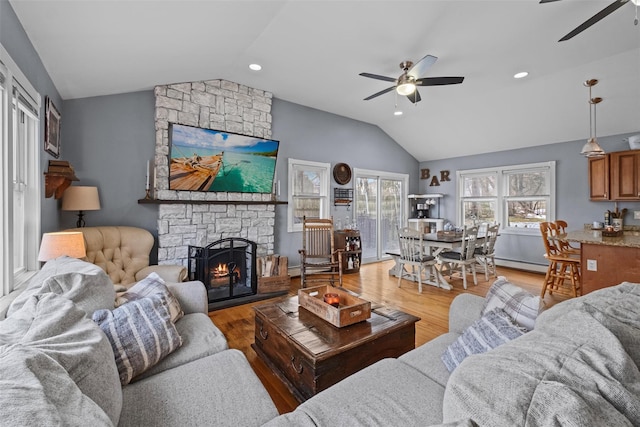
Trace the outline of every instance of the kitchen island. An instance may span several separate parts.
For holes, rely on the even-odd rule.
[[[587,229],[568,232],[564,238],[566,241],[580,243],[581,249],[581,278],[583,295],[596,290],[616,285],[626,281],[640,284],[640,230],[636,228],[625,229],[623,236],[613,237],[602,236],[602,231]]]

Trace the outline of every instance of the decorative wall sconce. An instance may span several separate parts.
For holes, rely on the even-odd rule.
[[[44,173],[45,177],[45,197],[49,198],[55,195],[55,199],[59,199],[67,188],[69,187],[72,181],[78,181],[73,168],[68,161],[53,160],[49,160],[48,170]]]

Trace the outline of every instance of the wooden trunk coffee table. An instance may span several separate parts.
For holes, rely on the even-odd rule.
[[[252,347],[256,352],[287,386],[297,399],[301,402],[352,374],[384,358],[397,357],[415,348],[415,323],[421,319],[398,310],[372,304],[372,314],[368,320],[339,329],[298,305],[298,297],[294,296],[277,302],[254,307],[255,313],[255,341]]]

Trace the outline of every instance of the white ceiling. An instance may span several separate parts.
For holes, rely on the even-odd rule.
[[[633,25],[636,9],[631,2],[569,41],[558,43],[560,38],[614,0],[565,0],[541,5],[537,0],[459,0],[367,1],[293,0],[289,1],[149,0],[9,0],[63,99],[71,99],[152,89],[154,85],[221,78],[271,92],[278,98],[377,125],[420,161],[431,160],[588,138],[589,131],[588,89],[582,83],[594,77],[601,80],[592,93],[605,99],[597,108],[598,137],[640,131],[640,26]],[[366,102],[362,99],[391,85],[387,82],[360,77],[360,71],[394,77],[400,76],[399,62],[407,60],[417,61],[428,53],[439,58],[424,76],[465,76],[463,84],[420,88],[422,101],[414,106],[405,97],[397,100],[405,115],[393,117],[396,99],[395,91]],[[530,73],[526,79],[514,80],[513,74],[524,69]],[[256,62],[264,66],[261,72],[249,71],[248,64]]]

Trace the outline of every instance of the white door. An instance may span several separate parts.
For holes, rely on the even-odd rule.
[[[360,232],[363,262],[373,262],[388,257],[385,252],[398,250],[398,237],[397,233],[398,227],[403,227],[406,209],[408,174],[394,174],[386,172],[361,170],[355,169],[354,220]]]

